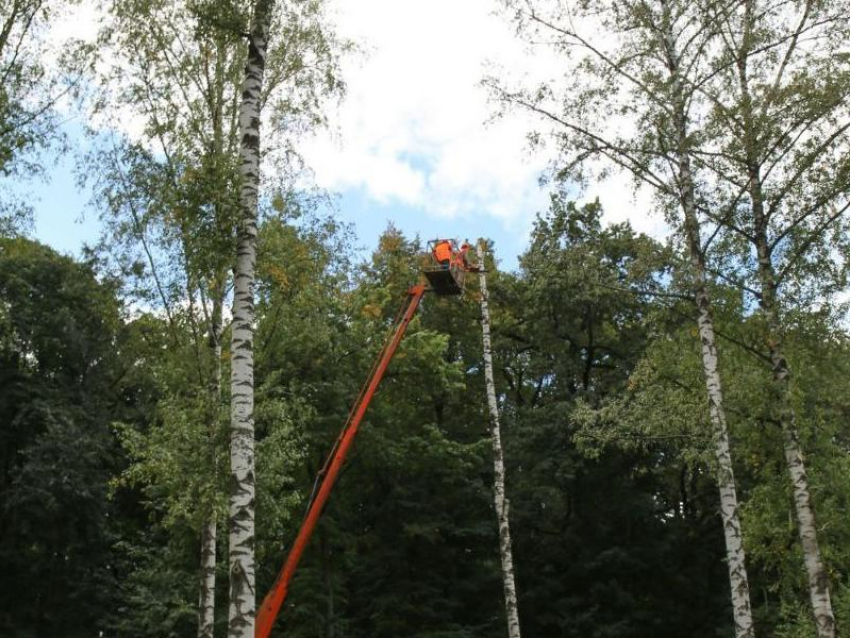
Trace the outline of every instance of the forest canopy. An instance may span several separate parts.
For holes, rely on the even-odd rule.
[[[547,207],[528,220],[529,236],[515,268],[506,268],[487,229],[441,264],[434,240],[388,225],[366,253],[332,194],[316,186],[299,148],[309,134],[331,124],[332,106],[346,96],[342,60],[357,47],[336,32],[328,1],[106,2],[96,46],[76,41],[60,56],[46,56],[51,26],[69,5],[58,0],[11,0],[0,11],[0,175],[14,183],[44,171],[48,153],[72,153],[60,122],[68,108],[91,119],[91,151],[78,159],[103,233],[78,258],[61,253],[33,234],[31,206],[0,190],[0,636],[265,638],[255,620],[341,447],[339,436],[392,334],[403,335],[322,513],[274,626],[274,635],[374,638],[562,637],[833,638],[850,625],[850,347],[847,292],[850,131],[847,3],[505,0],[492,5],[529,48],[561,56],[567,76],[530,86],[499,76],[482,79],[499,117],[530,114],[540,126],[528,138],[551,151]],[[614,176],[650,192],[666,237],[635,231],[628,210],[606,210],[581,189]],[[425,269],[448,272],[464,294],[448,297],[420,287]],[[101,127],[130,112],[140,125],[134,136]]]

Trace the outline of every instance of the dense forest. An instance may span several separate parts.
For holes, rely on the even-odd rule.
[[[850,254],[850,4],[836,1],[504,0],[492,4],[523,42],[562,57],[565,76],[538,86],[483,77],[498,116],[533,113],[541,126],[528,137],[552,154],[548,209],[539,211],[517,269],[500,268],[499,246],[482,233],[462,297],[426,296],[387,372],[295,577],[273,635],[345,638],[623,637],[833,638],[850,626],[850,350],[847,268]],[[328,107],[346,94],[340,61],[358,47],[336,34],[324,0],[179,1],[117,0],[104,1],[97,42],[71,42],[56,56],[50,38],[67,5],[59,0],[5,0],[0,9],[0,170],[5,184],[43,172],[50,153],[74,153],[61,125],[70,109],[91,120],[91,151],[78,159],[104,232],[78,258],[59,253],[33,236],[31,204],[0,189],[0,635],[25,638],[144,637],[253,638],[255,611],[292,546],[334,443],[408,293],[429,261],[428,237],[407,236],[390,223],[369,255],[336,213],[333,195],[311,185],[298,142],[328,121]],[[581,200],[581,188],[613,173],[649,191],[670,233],[663,241],[607,221],[600,202]],[[107,125],[130,117],[143,124],[133,135]]]

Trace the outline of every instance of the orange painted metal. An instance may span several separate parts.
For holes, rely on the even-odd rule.
[[[296,569],[326,503],[358,430],[359,426],[393,356],[418,308],[422,298],[427,289],[423,283],[409,289],[406,308],[392,335],[385,345],[363,389],[354,404],[345,425],[320,474],[321,484],[309,507],[308,512],[276,581],[258,609],[255,628],[255,638],[268,638],[283,602]]]

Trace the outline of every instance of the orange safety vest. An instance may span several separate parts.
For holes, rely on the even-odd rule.
[[[435,247],[433,252],[435,257],[438,262],[444,262],[442,261],[450,260],[452,255],[451,246],[448,241],[443,241],[438,243]]]

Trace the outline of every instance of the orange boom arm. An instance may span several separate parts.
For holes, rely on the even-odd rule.
[[[274,584],[259,608],[256,621],[255,638],[268,638],[283,602],[296,569],[322,512],[358,430],[359,426],[392,358],[419,306],[426,289],[425,285],[420,284],[409,289],[405,309],[392,335],[383,348],[360,394],[354,404],[347,420],[319,476],[322,480],[315,498],[310,504],[307,514],[294,543]]]

